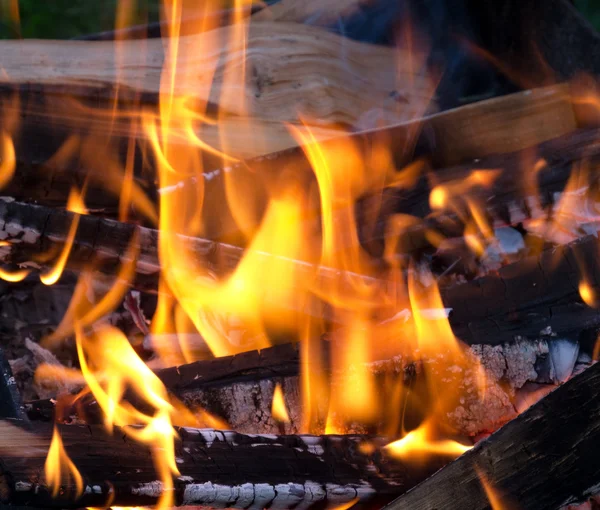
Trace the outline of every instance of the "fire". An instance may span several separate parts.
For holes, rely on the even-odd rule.
[[[476,468],[477,474],[486,494],[492,510],[509,510],[518,508],[518,506],[509,502],[490,482],[484,472],[480,469]]]
[[[108,111],[97,111],[73,101],[74,111],[110,120],[111,135],[126,118],[130,123],[123,162],[109,133],[69,137],[51,161],[67,164],[77,158],[100,173],[106,189],[119,197],[118,218],[126,222],[133,210],[159,229],[158,248],[160,271],[157,307],[150,326],[153,334],[177,335],[178,349],[155,344],[163,365],[193,362],[198,358],[185,342],[189,335],[201,336],[215,357],[270,347],[279,337],[300,341],[301,360],[302,432],[339,433],[365,429],[398,438],[386,447],[390,454],[405,459],[422,459],[429,455],[459,456],[471,447],[447,438],[456,437],[446,417],[461,397],[461,374],[472,371],[477,392],[485,392],[485,373],[454,335],[435,278],[427,266],[399,257],[405,232],[422,225],[422,219],[395,213],[385,226],[384,264],[380,265],[361,243],[361,227],[371,228],[378,222],[384,189],[409,190],[425,175],[432,185],[429,201],[435,214],[450,213],[462,222],[467,245],[480,257],[496,240],[481,192],[491,190],[501,173],[498,169],[475,170],[460,181],[438,182],[423,160],[397,169],[394,156],[396,140],[375,138],[367,149],[349,135],[322,142],[312,120],[302,118],[287,127],[290,135],[302,146],[308,165],[288,162],[269,175],[240,164],[226,127],[228,122],[241,123],[261,147],[261,123],[252,121],[252,99],[247,92],[248,23],[242,14],[248,1],[236,0],[230,26],[215,36],[218,2],[202,2],[195,32],[204,35],[195,46],[180,37],[185,2],[163,0],[162,16],[167,23],[158,109],[137,104],[121,112],[118,89]],[[123,332],[107,324],[106,317],[120,305],[135,278],[142,239],[137,230],[125,253],[120,254],[121,265],[108,292],[94,291],[94,264],[83,270],[64,320],[43,344],[52,348],[74,334],[80,369],[63,370],[61,376],[84,384],[103,411],[105,429],[111,434],[118,427],[129,437],[150,447],[163,490],[158,507],[172,507],[174,480],[179,474],[175,458],[178,425],[229,427],[220,418],[200,409],[192,411],[171,397],[157,376],[139,357]],[[398,373],[378,373],[376,363],[395,356],[417,367],[427,391],[419,403],[420,424],[407,426],[404,420],[410,388]],[[58,281],[68,261],[82,214],[87,214],[82,193],[73,188],[66,208],[74,214],[64,246],[51,269],[39,277],[48,286]],[[66,454],[56,429],[46,464],[46,476],[55,490],[67,472],[81,493],[81,477]],[[213,236],[245,248],[241,261],[222,263],[190,248],[190,238]],[[155,205],[133,177],[137,150],[155,166],[159,202]],[[221,162],[222,196],[214,197],[206,192],[205,154]],[[13,175],[15,155],[11,137],[1,134],[0,187]],[[291,422],[281,385],[275,385],[271,416],[280,423]],[[207,54],[221,56],[202,68],[201,78],[182,64]],[[119,2],[118,25],[123,27],[132,16],[132,1]],[[367,195],[374,201],[363,222],[356,221],[357,204]],[[14,282],[27,277],[28,269],[12,273],[0,270],[1,278]],[[205,126],[217,131],[219,144],[211,144],[202,136]],[[579,292],[586,303],[594,301],[591,288],[583,281]],[[437,247],[444,239],[439,232],[427,231],[427,239]],[[40,369],[36,377],[55,377],[57,370],[47,366]],[[211,90],[200,99],[188,93],[200,86]],[[124,58],[122,40],[115,41],[115,59]],[[214,232],[221,220],[232,230]],[[224,106],[215,114],[208,98]],[[363,444],[363,452],[372,452],[373,445]]]
[[[74,483],[76,489],[75,498],[83,493],[83,480],[81,475],[76,467],[66,452],[62,439],[56,427],[55,426],[53,433],[52,439],[44,469],[47,484],[52,490],[52,496],[57,497],[61,490],[62,485],[68,483]]]
[[[11,271],[5,270],[0,268],[0,278],[6,281],[16,283],[14,282],[19,282],[24,280],[30,273],[30,271],[26,269],[17,270],[15,271]]]
[[[425,424],[407,434],[402,438],[387,445],[386,448],[391,455],[406,460],[426,459],[429,455],[445,455],[453,457],[459,456],[472,448],[472,446],[465,445],[453,440],[436,440],[432,438],[430,428],[427,424]]]
[[[125,336],[117,329],[107,326],[97,328],[90,334],[86,334],[76,322],[77,350],[82,373],[91,392],[104,413],[105,425],[110,433],[115,426],[121,427],[124,432],[133,439],[151,447],[154,463],[163,486],[163,491],[157,504],[158,508],[166,508],[173,505],[173,476],[180,474],[175,462],[174,443],[178,435],[173,424],[190,425],[196,424],[196,420],[186,408],[170,399],[162,383],[138,356]],[[133,394],[136,405],[125,399],[126,392]],[[147,411],[141,411],[138,407],[143,407]]]
[[[80,214],[86,214],[87,212],[82,198],[76,189],[72,189],[67,204],[67,210],[75,213],[68,232],[63,249],[54,266],[49,272],[40,275],[40,280],[46,285],[52,285],[58,281],[64,269],[70,252],[72,248],[76,232],[78,227]]]
[[[591,307],[595,307],[597,302],[596,294],[592,287],[585,281],[581,281],[578,288],[580,295],[582,299],[587,305]]]
[[[289,423],[290,419],[285,402],[281,385],[277,383],[274,390],[272,405],[272,415],[274,419],[280,422]]]

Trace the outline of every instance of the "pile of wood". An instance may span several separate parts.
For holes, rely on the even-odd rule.
[[[221,358],[208,357],[202,338],[197,345],[207,360],[155,370],[169,391],[191,408],[201,407],[226,422],[236,431],[180,428],[175,453],[181,474],[174,483],[176,504],[244,508],[307,508],[313,505],[355,503],[372,507],[392,502],[392,508],[488,508],[491,489],[518,500],[520,508],[558,508],[591,496],[600,478],[600,463],[593,447],[600,436],[599,366],[593,361],[600,311],[583,300],[578,287],[584,278],[596,296],[600,290],[600,250],[594,213],[584,217],[566,240],[533,230],[532,225],[553,215],[574,169],[583,162],[594,168],[600,154],[598,112],[581,104],[582,82],[547,86],[544,80],[526,83],[538,87],[440,112],[436,100],[436,74],[428,62],[425,44],[409,56],[403,50],[353,41],[330,31],[332,20],[346,17],[364,6],[355,0],[339,0],[324,8],[317,2],[281,2],[253,14],[246,43],[220,44],[240,29],[232,24],[201,34],[187,29],[179,44],[178,71],[191,78],[175,85],[175,92],[220,121],[197,128],[200,139],[240,160],[223,169],[221,159],[201,149],[208,205],[225,201],[225,177],[267,181],[287,166],[313,179],[305,153],[286,126],[308,122],[319,142],[350,136],[365,155],[384,138],[391,148],[397,169],[420,157],[430,170],[409,189],[391,188],[361,197],[356,208],[362,243],[377,263],[383,265],[382,248],[390,216],[401,212],[422,219],[404,234],[396,255],[437,262],[441,294],[454,334],[470,346],[468,354],[485,369],[488,381],[484,398],[475,390],[473,374],[465,374],[464,399],[447,417],[448,425],[474,442],[495,431],[452,464],[446,456],[433,456],[423,466],[394,457],[386,447],[391,439],[373,435],[368,428],[350,427],[345,435],[301,436],[301,346],[291,343]],[[170,64],[162,39],[132,39],[112,41],[0,41],[3,58],[1,118],[4,130],[19,116],[19,129],[14,131],[17,167],[0,200],[1,261],[10,268],[25,267],[38,271],[53,261],[38,257],[63,246],[74,215],[63,208],[72,185],[87,185],[86,202],[92,213],[81,217],[62,286],[49,291],[31,279],[6,287],[0,306],[1,337],[19,338],[6,349],[15,376],[30,398],[21,408],[9,367],[3,364],[2,416],[13,418],[19,430],[0,421],[0,503],[20,506],[65,508],[154,505],[163,492],[145,447],[128,440],[123,432],[105,433],[95,401],[85,401],[76,409],[55,409],[56,388],[31,390],[30,372],[40,361],[61,364],[33,340],[54,330],[65,313],[76,273],[95,261],[95,287],[110,286],[134,234],[142,246],[130,282],[121,289],[127,305],[107,318],[140,335],[148,334],[144,316],[152,314],[159,278],[158,235],[146,211],[129,211],[129,221],[117,221],[120,179],[111,179],[107,193],[106,166],[123,167],[131,137],[136,141],[134,179],[154,206],[158,193],[154,162],[143,149],[149,140],[131,116],[96,115],[95,108],[157,108],[163,67]],[[478,169],[503,169],[493,185],[476,191],[491,224],[519,233],[524,245],[494,269],[442,251],[430,244],[432,229],[449,239],[463,239],[464,224],[455,210],[431,215],[429,196],[433,184],[455,183]],[[189,245],[217,276],[229,273],[246,252],[231,218],[223,216],[206,223],[207,238],[187,238]],[[84,477],[84,495],[74,499],[74,487],[65,487],[54,499],[41,473],[56,418],[67,450]],[[422,382],[422,365],[437,368],[438,359],[415,361],[396,357],[369,363],[375,377],[395,376],[414,389]],[[535,7],[558,35],[578,21],[567,1],[546,2],[563,15],[558,21],[546,5],[532,0],[519,10],[516,2],[507,2],[518,20]],[[554,38],[533,31],[553,74],[566,79],[577,70],[598,73],[600,67],[583,56],[578,69],[556,55]],[[322,358],[328,360],[343,324],[322,307],[305,307],[300,312],[326,319],[332,332],[323,342]],[[390,291],[386,280],[321,268],[319,277],[340,283],[358,278],[380,288],[383,297]],[[281,386],[291,419],[283,424],[270,414],[275,386]],[[533,55],[493,37],[486,49],[503,58]],[[114,161],[103,160],[84,142],[89,139],[103,140]],[[149,336],[135,348],[152,364],[153,341],[170,341]],[[226,66],[246,69],[238,89],[229,87]],[[56,151],[75,138],[76,157],[56,157]],[[579,38],[595,45],[598,39],[587,27],[577,25]],[[521,176],[543,160],[529,187]],[[472,7],[484,27],[491,22],[485,9]],[[300,260],[288,262],[308,272],[315,270]],[[598,183],[594,175],[585,183],[592,191]],[[531,208],[532,192],[544,208]],[[179,186],[198,186],[192,178],[182,180]],[[318,24],[302,24],[318,15]]]

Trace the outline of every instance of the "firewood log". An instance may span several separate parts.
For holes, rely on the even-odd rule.
[[[538,337],[543,330],[562,335],[571,335],[600,324],[600,311],[583,303],[577,288],[584,277],[588,279],[591,291],[597,293],[600,286],[598,238],[587,236],[562,247],[547,249],[537,256],[531,256],[501,268],[497,275],[490,274],[466,283],[442,286],[441,293],[445,306],[452,309],[450,320],[456,335],[469,344],[499,344],[518,336]],[[141,246],[133,286],[145,290],[156,290],[159,268],[156,230],[87,215],[81,217],[73,248],[68,263],[73,270],[81,269],[95,260],[101,263],[101,270],[113,275],[122,262],[134,232],[139,232]],[[73,217],[72,213],[19,202],[0,200],[0,238],[11,242],[10,246],[0,247],[2,261],[22,264],[35,259],[34,254],[48,252],[51,246],[60,247],[64,241]],[[237,265],[244,253],[243,248],[200,238],[189,239],[189,246],[203,263],[217,274],[226,274]],[[320,268],[319,277],[343,284],[359,277],[370,285],[380,285],[384,293],[388,284],[371,277],[342,273],[328,268]],[[302,261],[290,261],[290,268],[312,274],[314,267]],[[321,317],[328,310],[311,306],[303,308],[303,312]],[[266,264],[272,255],[264,254]]]
[[[350,41],[316,27],[294,24],[259,22],[251,24],[245,56],[243,40],[226,42],[235,31],[235,26],[224,27],[201,34],[182,37],[179,42],[178,79],[174,93],[178,96],[215,103],[222,112],[280,122],[298,122],[299,115],[331,124],[339,123],[352,125],[370,109],[386,107],[397,120],[405,120],[422,114],[434,93],[427,77],[403,65],[410,60],[394,49]],[[124,41],[117,48],[113,41],[3,41],[0,50],[6,55],[2,83],[11,86],[34,84],[48,92],[87,96],[95,94],[110,99],[119,88],[119,98],[141,94],[147,98],[158,97],[162,66],[172,64],[165,61],[162,39]],[[226,66],[247,71],[244,78],[245,88],[243,103],[236,87],[224,88]],[[403,97],[401,103],[389,98],[397,90]]]
[[[584,498],[600,479],[600,460],[595,445],[600,437],[600,403],[596,395],[600,389],[600,364],[596,364],[555,391],[445,468],[386,507],[390,510],[432,510],[437,508],[482,510],[490,507],[489,495],[482,485],[482,477],[500,501],[508,505],[510,501],[524,510],[559,508],[567,504]]]
[[[411,159],[416,138],[420,154],[433,158],[436,178],[441,181],[464,177],[473,166],[468,165],[462,169],[445,169],[452,161],[467,161],[490,154],[509,154],[506,160],[499,156],[485,161],[494,168],[504,168],[504,174],[500,180],[513,190],[521,174],[521,154],[513,151],[559,137],[565,140],[562,153],[565,158],[576,154],[574,144],[585,145],[574,132],[575,121],[569,101],[568,90],[562,86],[505,97],[445,112],[413,122],[355,135],[352,140],[368,154],[374,140],[386,140],[392,148],[399,169]],[[16,141],[18,166],[13,179],[2,192],[17,199],[52,205],[64,204],[72,185],[87,182],[86,205],[92,209],[102,209],[111,215],[118,209],[118,197],[121,187],[119,178],[107,179],[106,166],[117,162],[126,150],[130,125],[118,120],[111,127],[114,141],[107,146],[116,153],[107,161],[98,162],[89,148],[70,163],[46,162],[71,132],[104,140],[109,127],[105,119],[95,119],[76,107],[68,110],[66,102],[58,116],[36,115],[37,106],[22,105],[26,111],[22,134]],[[228,171],[237,173],[239,179],[253,178],[258,174],[269,179],[279,174],[282,168],[292,165],[300,172],[311,173],[302,150],[297,148],[234,165]],[[428,184],[424,177],[414,190],[397,192],[385,190],[384,212],[406,212],[423,216],[426,211]],[[225,202],[223,173],[218,168],[224,163],[219,159],[206,156],[204,164],[207,174],[204,182],[206,209]],[[206,235],[223,239],[238,229],[226,210],[217,215],[207,213]],[[241,141],[236,150],[249,155],[256,146],[251,134],[261,133],[261,127],[254,130],[243,124],[232,130]],[[136,183],[149,195],[150,201],[157,202],[155,176],[141,171],[141,156],[139,156]],[[290,135],[272,123],[263,123],[267,132],[285,133],[278,147],[283,148],[295,142]],[[334,137],[339,132],[326,129],[316,129],[315,136],[322,139]],[[357,209],[370,215],[368,196]],[[549,142],[540,146],[540,156],[553,149]],[[182,185],[197,187],[195,181],[182,179]],[[208,125],[207,132],[216,135],[214,128]],[[473,125],[484,126],[473,132]],[[231,120],[231,128],[237,123]],[[501,191],[496,187],[494,195]]]
[[[563,385],[465,454],[413,489],[405,492],[444,463],[441,459],[431,459],[423,466],[408,465],[390,458],[388,452],[381,449],[387,440],[371,436],[266,436],[184,428],[178,430],[182,440],[176,442],[176,456],[181,475],[175,482],[175,500],[177,504],[200,504],[248,507],[264,494],[279,508],[302,504],[303,508],[319,502],[338,500],[367,499],[375,496],[386,497],[407,492],[389,508],[488,508],[488,497],[481,484],[481,477],[501,494],[516,495],[523,508],[555,508],[584,496],[600,477],[600,461],[593,446],[598,440],[598,404],[596,396],[600,382],[600,367],[595,365]],[[68,508],[103,505],[111,489],[114,505],[146,505],[154,503],[163,491],[149,460],[149,452],[117,432],[111,437],[101,427],[68,425],[59,426],[68,453],[83,475],[85,489],[82,498],[73,498],[73,486],[64,485],[57,499],[51,499],[41,473],[52,430],[50,423],[33,423],[31,440],[23,439],[24,433],[3,435],[0,441],[2,456],[2,504]],[[11,436],[19,444],[28,443],[27,453],[11,446]],[[364,441],[375,447],[375,451],[358,448]],[[553,426],[547,426],[551,417]]]
[[[408,470],[406,465],[389,457],[381,447],[386,444],[386,439],[370,436],[340,436],[246,435],[235,432],[204,429],[180,428],[175,450],[178,468],[181,474],[175,481],[174,499],[177,505],[247,508],[307,508],[315,504],[350,502],[355,499],[367,500],[376,496],[385,498],[402,493],[445,463],[444,459],[435,459],[425,468]],[[0,500],[5,504],[52,508],[79,508],[89,506],[102,507],[110,500],[114,506],[154,505],[164,489],[155,472],[148,449],[130,440],[118,428],[112,436],[98,426],[59,425],[66,451],[80,471],[84,481],[84,494],[78,498],[74,497],[74,486],[65,485],[56,499],[52,498],[42,473],[46,455],[52,432],[52,424],[32,423],[31,443],[38,447],[25,458],[17,446],[23,443],[22,434],[3,434],[0,439],[2,467]],[[367,442],[375,447],[372,454],[362,453],[360,445]],[[15,448],[11,448],[11,437],[15,437]]]

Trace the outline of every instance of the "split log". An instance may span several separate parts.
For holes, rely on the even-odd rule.
[[[377,497],[387,498],[402,493],[446,462],[437,458],[427,468],[411,469],[390,457],[381,447],[386,444],[386,439],[369,436],[264,436],[206,429],[180,428],[175,451],[180,476],[175,479],[174,499],[177,505],[241,508],[307,508],[313,505],[340,503]],[[5,504],[52,508],[102,507],[109,503],[116,506],[145,506],[155,504],[163,490],[152,464],[149,449],[127,438],[120,429],[110,436],[101,427],[91,426],[63,425],[59,429],[67,452],[82,474],[85,489],[81,498],[74,498],[74,485],[65,485],[56,499],[52,498],[43,476],[43,469],[47,448],[40,447],[26,456],[16,448],[10,448],[11,434],[6,434],[0,440],[3,444],[0,501]],[[53,426],[46,423],[33,423],[36,445],[49,445]],[[376,447],[371,454],[363,453],[360,447],[365,442]]]
[[[351,41],[316,27],[295,24],[259,22],[251,24],[247,41],[231,41],[236,27],[224,27],[200,34],[182,37],[179,42],[178,76],[187,78],[177,80],[174,92],[177,96],[206,101],[217,105],[221,112],[282,122],[298,122],[300,116],[329,123],[353,124],[370,109],[385,106],[396,115],[397,121],[421,115],[434,93],[428,78],[409,68],[398,67],[409,60],[396,50]],[[171,63],[165,61],[162,39],[122,41],[117,48],[112,41],[3,41],[0,50],[7,55],[2,82],[9,87],[34,83],[48,93],[89,96],[98,95],[110,99],[118,93],[121,98],[141,94],[148,99],[158,97],[162,67]],[[238,89],[224,86],[226,65],[230,69],[247,70],[244,80],[245,91],[241,97]],[[403,98],[401,102],[389,100],[397,89]]]
[[[487,509],[491,504],[481,481],[481,475],[498,495],[500,499],[512,500],[523,510],[558,508],[584,498],[589,489],[597,485],[600,475],[600,459],[595,446],[600,438],[600,402],[597,397],[600,387],[600,364],[596,364],[560,387],[484,441],[427,480],[386,507],[390,510],[408,509],[412,510],[455,509]]]
[[[302,392],[299,371],[311,371],[311,360],[301,359],[297,347],[290,345],[279,345],[271,348],[159,370],[157,374],[166,386],[191,409],[203,409],[224,420],[232,427],[243,432],[276,433],[283,430],[287,433],[297,433],[304,425]],[[520,389],[528,382],[553,383],[559,375],[561,382],[570,377],[579,351],[578,343],[557,339],[525,340],[496,346],[474,345],[466,354],[472,361],[472,369],[466,369],[462,376],[461,403],[447,413],[446,422],[460,434],[468,436],[494,431],[516,415],[514,401],[528,391]],[[419,375],[426,370],[450,381],[455,366],[445,366],[443,361],[425,358],[416,362],[395,356],[390,359],[366,363],[367,369],[381,385],[377,396],[383,400],[399,398],[390,396],[385,381],[392,377],[405,387],[414,389],[424,382]],[[288,423],[280,423],[270,414],[276,384],[282,389],[290,420]],[[486,372],[486,388],[482,395],[477,386],[474,370],[480,365]],[[349,424],[346,432],[354,432],[365,430],[360,424]],[[339,374],[334,372],[329,374],[334,387]],[[409,415],[415,411],[410,404],[404,409]],[[405,407],[397,402],[399,411]],[[568,366],[566,377],[563,366]],[[317,428],[326,424],[315,423]],[[409,398],[407,393],[402,398]]]

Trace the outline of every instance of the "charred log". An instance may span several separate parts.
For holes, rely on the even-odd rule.
[[[314,504],[339,503],[376,497],[387,498],[405,491],[446,462],[440,458],[423,469],[411,469],[390,457],[382,448],[386,443],[385,439],[369,436],[251,436],[229,431],[183,428],[178,430],[180,438],[176,443],[177,466],[182,474],[175,480],[174,498],[177,505],[189,505],[243,508],[308,508]],[[64,486],[56,499],[52,499],[42,473],[47,449],[41,448],[24,457],[17,449],[10,450],[10,433],[2,437],[1,501],[5,504],[57,508],[80,508],[84,506],[103,506],[110,500],[114,506],[154,505],[164,490],[157,478],[148,449],[130,440],[119,429],[111,436],[100,427],[64,425],[59,427],[66,450],[83,476],[85,487],[82,497],[74,498],[74,486]],[[52,433],[52,424],[34,423],[33,428],[37,445],[49,444]],[[371,455],[361,452],[360,445],[366,442],[376,447]]]
[[[490,274],[466,283],[442,286],[441,291],[445,306],[452,309],[450,321],[457,336],[469,344],[499,344],[520,336],[536,338],[543,334],[577,336],[582,330],[597,327],[600,323],[600,312],[582,302],[578,290],[580,282],[585,278],[595,293],[600,285],[600,267],[598,239],[593,236],[587,236],[564,246],[547,249],[538,256],[531,256],[501,268],[497,274]],[[159,234],[155,230],[92,216],[82,216],[68,265],[75,269],[88,265],[95,260],[106,273],[114,274],[115,268],[125,261],[124,255],[135,231],[138,231],[141,246],[136,268],[137,276],[133,286],[156,291],[159,268],[156,242]],[[21,263],[36,260],[35,256],[63,243],[73,217],[72,213],[10,201],[0,201],[0,238],[11,242],[11,247],[1,247],[3,262]],[[200,238],[188,239],[190,248],[205,265],[217,274],[226,274],[236,266],[245,251],[241,248]],[[344,284],[345,278],[358,277],[321,267],[319,276]],[[313,274],[315,267],[301,261],[290,261],[294,269]],[[320,316],[328,310],[319,307],[315,310],[312,305],[303,312]],[[387,283],[362,276],[370,284],[380,285],[386,293]],[[272,255],[264,254],[267,260]]]
[[[521,509],[558,508],[583,498],[600,480],[600,459],[594,446],[600,437],[600,404],[597,395],[600,390],[600,364],[596,364],[562,386],[451,464],[388,506],[389,510],[406,509],[414,510],[439,508],[456,509],[488,509],[490,503],[481,481],[482,476],[501,497],[513,498]]]

